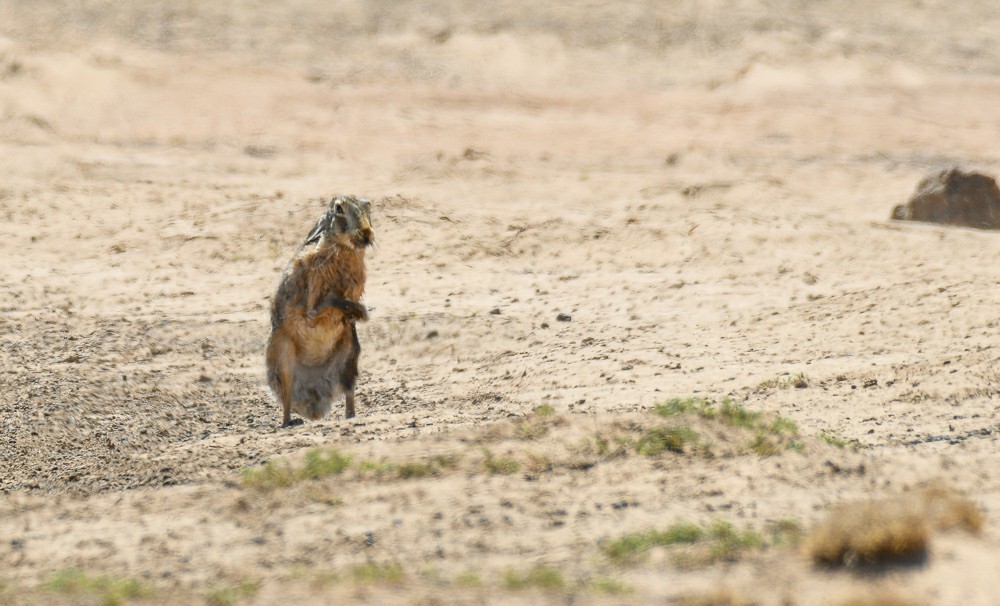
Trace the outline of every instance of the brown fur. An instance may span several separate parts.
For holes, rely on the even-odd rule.
[[[272,330],[267,350],[267,370],[270,387],[282,405],[282,427],[292,426],[291,411],[315,421],[329,412],[333,398],[342,392],[345,397],[345,414],[348,419],[355,415],[354,388],[360,351],[355,322],[367,320],[367,311],[359,302],[364,290],[366,275],[364,256],[372,235],[367,206],[362,207],[354,197],[337,197],[331,203],[330,208],[317,224],[306,243],[286,268],[272,303],[271,316]],[[353,226],[333,225],[334,206],[341,203],[347,213],[352,213]]]

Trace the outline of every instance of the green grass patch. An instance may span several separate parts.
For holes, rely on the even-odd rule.
[[[751,410],[729,398],[725,398],[718,403],[703,397],[672,398],[655,406],[653,412],[658,416],[672,418],[696,416],[700,419],[718,423],[725,426],[753,432],[753,436],[748,438],[737,454],[756,454],[760,456],[771,456],[789,449],[801,450],[804,445],[793,438],[799,433],[796,423],[790,419]],[[635,442],[636,448],[642,454],[658,454],[665,451],[688,452],[695,450],[707,455],[713,454],[710,444],[698,440],[692,429],[685,426],[650,429]]]
[[[655,427],[648,430],[636,440],[634,446],[637,453],[646,456],[657,456],[667,451],[677,453],[682,453],[695,448],[699,445],[699,435],[688,426],[679,427]]]
[[[688,544],[695,543],[701,540],[705,533],[704,529],[695,524],[682,522],[674,525],[664,531],[652,530],[628,534],[604,544],[602,549],[607,557],[614,562],[620,564],[635,563],[643,560],[651,549],[655,547],[663,547],[680,544]]]
[[[270,491],[278,488],[287,487],[305,480],[314,480],[341,473],[350,465],[351,457],[332,449],[313,448],[306,453],[301,467],[295,466],[286,461],[268,461],[262,466],[243,470],[241,478],[244,486],[262,491]]]
[[[745,428],[754,428],[758,426],[763,415],[762,413],[751,411],[727,398],[722,401],[719,407],[719,418],[731,426]]]
[[[591,584],[591,587],[594,592],[612,596],[627,595],[633,593],[634,589],[626,583],[618,579],[605,577],[594,580]]]
[[[554,415],[555,411],[554,407],[548,404],[544,404],[539,406],[534,409],[533,414],[537,416],[542,418],[547,417]]]
[[[758,532],[750,530],[737,531],[728,521],[717,521],[710,525],[707,535],[710,540],[709,557],[709,563],[720,561],[736,561],[744,551],[760,548],[765,545],[764,537]]]
[[[357,463],[357,470],[366,475],[374,475],[381,476],[386,475],[392,472],[395,466],[391,463],[387,461],[379,461],[365,460]]]
[[[256,595],[259,590],[259,582],[255,581],[246,581],[232,586],[215,588],[206,594],[206,603],[210,606],[233,606],[249,599]]]
[[[730,522],[719,520],[705,526],[684,522],[678,523],[665,530],[651,530],[627,534],[614,540],[603,543],[600,549],[612,563],[619,565],[634,565],[644,561],[652,549],[658,547],[671,549],[674,562],[682,566],[700,566],[722,561],[736,561],[746,552],[771,546],[786,545],[799,540],[801,530],[791,522],[773,526],[766,535],[751,529],[736,530]]]
[[[488,473],[496,475],[510,475],[518,472],[520,468],[520,463],[512,458],[495,457],[489,449],[484,449],[483,467]]]
[[[319,479],[327,476],[340,474],[351,464],[351,456],[342,454],[338,451],[330,449],[317,449],[309,450],[306,454],[303,467],[300,473],[300,477],[307,479]]]
[[[358,471],[364,475],[375,476],[381,479],[413,479],[439,475],[445,471],[453,469],[457,466],[459,459],[458,455],[438,455],[426,460],[394,463],[387,461],[362,461],[357,466]]]
[[[519,590],[536,588],[548,591],[558,591],[566,588],[567,582],[559,571],[551,567],[540,565],[523,572],[519,572],[512,569],[507,570],[503,578],[503,586],[508,589]]]
[[[105,606],[116,606],[130,600],[148,597],[153,594],[153,590],[137,579],[127,578],[121,578],[105,575],[91,576],[77,569],[66,569],[55,572],[42,584],[42,588],[48,591],[78,598],[86,596]]]
[[[700,397],[689,397],[687,398],[673,398],[654,407],[654,413],[660,416],[669,417],[693,413],[703,417],[715,417],[714,405],[711,400]]]

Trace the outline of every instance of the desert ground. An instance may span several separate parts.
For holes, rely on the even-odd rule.
[[[0,600],[15,604],[336,604],[1000,604],[1000,355],[997,348],[1000,233],[889,220],[925,174],[953,166],[1000,174],[1000,16],[992,2],[730,0],[620,3],[308,0],[261,2],[0,0]],[[334,193],[372,199],[377,245],[368,252],[358,416],[346,421],[341,404],[325,419],[284,430],[263,370],[271,300],[282,270]],[[921,533],[915,549],[891,547],[868,559],[859,547],[822,562],[823,530],[843,508],[881,505],[897,525]],[[863,517],[847,534],[880,533],[878,516]]]

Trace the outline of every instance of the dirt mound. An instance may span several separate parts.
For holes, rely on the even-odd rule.
[[[985,229],[1000,229],[1000,191],[994,178],[974,172],[966,173],[957,168],[952,168],[930,175],[921,180],[915,193],[905,205],[895,206],[892,215],[893,219],[931,222]]]

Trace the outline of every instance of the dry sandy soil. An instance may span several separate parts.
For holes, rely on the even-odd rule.
[[[888,220],[924,174],[951,165],[999,173],[1000,16],[992,2],[737,0],[615,3],[341,2],[125,2],[0,0],[0,494],[0,603],[526,603],[995,604],[1000,598],[1000,367],[997,340],[999,234]],[[269,302],[281,271],[331,194],[361,194],[373,200],[378,246],[370,252],[358,414],[282,429],[262,371]],[[807,535],[836,504],[910,494],[932,483],[964,494],[986,517],[981,533],[934,530],[925,556],[893,567],[817,568],[793,529]],[[758,538],[727,550],[708,544],[655,546],[629,562],[613,557],[612,546],[627,534],[666,530],[684,522]],[[763,415],[750,430],[693,415],[658,417],[653,407],[675,397],[732,402]],[[303,468],[307,452],[351,457],[340,474],[261,487],[262,474]],[[643,449],[642,439],[663,425],[688,427],[701,437],[678,452]]]

